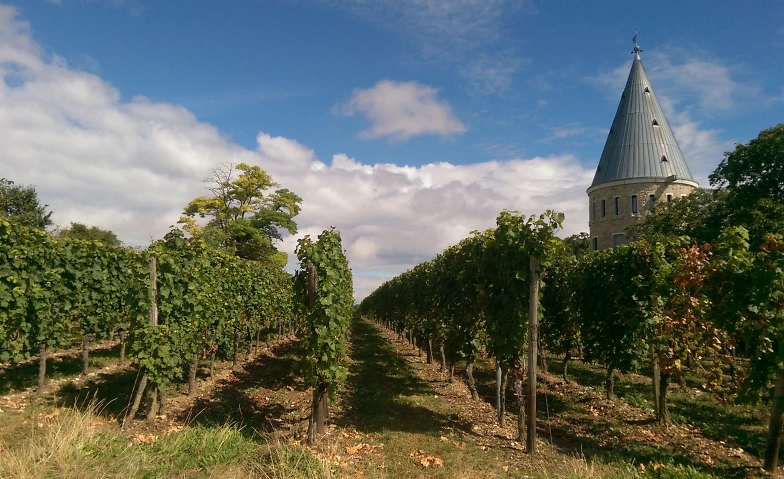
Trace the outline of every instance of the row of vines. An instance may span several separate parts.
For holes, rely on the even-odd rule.
[[[47,233],[0,221],[0,361],[16,363],[38,353],[39,361],[39,391],[43,386],[47,357],[52,350],[70,346],[81,338],[85,372],[90,340],[118,335],[121,342],[121,362],[125,360],[126,349],[131,360],[139,366],[143,374],[137,392],[136,407],[145,388],[155,401],[148,414],[156,414],[163,406],[162,389],[172,381],[188,374],[193,391],[195,365],[201,357],[215,359],[216,355],[236,359],[242,348],[250,346],[264,328],[292,320],[293,306],[292,277],[288,273],[209,248],[201,240],[185,237],[176,229],[143,251],[104,245],[98,242],[56,239]]]
[[[759,248],[751,248],[745,228],[728,229],[714,244],[696,245],[685,237],[652,244],[644,241],[585,255],[553,235],[563,220],[563,215],[551,212],[530,219],[505,210],[497,219],[497,228],[468,237],[432,259],[383,284],[360,304],[360,312],[423,344],[431,362],[434,345],[440,349],[442,360],[449,369],[464,360],[468,389],[477,398],[472,372],[475,357],[483,350],[498,361],[497,409],[502,422],[507,376],[511,373],[520,411],[520,436],[522,432],[524,370],[536,370],[535,356],[522,357],[530,339],[537,348],[564,355],[563,376],[572,357],[606,367],[606,392],[612,398],[614,372],[650,371],[657,420],[666,426],[670,421],[666,395],[671,381],[681,381],[685,370],[701,370],[705,388],[727,400],[765,398],[775,382],[766,463],[768,471],[776,468],[784,402],[784,278],[784,243],[779,235],[767,235]],[[541,323],[538,331],[529,327],[529,309],[533,258],[537,259],[541,274],[538,308]]]

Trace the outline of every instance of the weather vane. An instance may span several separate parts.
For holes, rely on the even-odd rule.
[[[639,46],[637,42],[637,38],[639,33],[639,30],[636,30],[635,36],[633,37],[633,41],[635,45],[634,50],[630,53],[639,55],[639,51],[640,53],[642,50]]]

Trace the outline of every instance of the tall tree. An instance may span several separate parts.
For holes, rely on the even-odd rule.
[[[52,212],[46,212],[47,205],[41,205],[34,187],[30,185],[27,186],[17,185],[3,177],[0,181],[0,216],[12,222],[37,229],[44,229],[52,224],[51,216]]]
[[[113,232],[109,230],[104,230],[94,226],[89,227],[81,223],[72,223],[68,227],[56,230],[55,235],[60,238],[71,239],[80,239],[85,240],[98,241],[107,246],[122,246],[121,242]]]
[[[279,185],[261,167],[241,163],[227,164],[210,171],[206,181],[213,197],[201,196],[196,198],[187,205],[179,222],[185,225],[184,229],[194,235],[200,235],[211,244],[224,248],[243,258],[283,265],[286,261],[286,255],[275,248],[274,242],[281,239],[284,231],[296,235],[297,226],[293,218],[300,212],[301,197],[287,189],[268,190]],[[196,216],[209,219],[208,223],[202,227],[196,220]]]
[[[739,144],[734,151],[725,153],[725,157],[709,178],[711,185],[727,192],[729,220],[732,226],[744,226],[748,229],[751,246],[758,246],[763,243],[766,233],[781,232],[784,227],[784,123],[760,132],[757,138],[751,140],[746,144]]]

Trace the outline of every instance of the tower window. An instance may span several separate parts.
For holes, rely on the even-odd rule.
[[[613,247],[616,247],[622,245],[626,243],[625,234],[623,233],[617,233],[612,236]]]
[[[601,202],[601,215],[602,219],[606,218],[606,199],[602,199]]]
[[[593,201],[592,206],[591,218],[594,220],[596,219],[596,203],[597,202]]]
[[[651,210],[653,209],[655,197],[654,194],[649,194],[648,201],[648,209]]]
[[[615,198],[615,214],[616,216],[620,216],[621,214],[621,207],[620,198],[621,197],[617,196]]]
[[[593,237],[592,242],[592,247],[593,251],[598,251],[598,237]]]
[[[636,216],[638,213],[638,202],[637,195],[632,195],[631,198],[631,214]]]
[[[657,120],[655,118],[652,122],[652,126],[657,127],[659,127],[660,126]]]
[[[667,194],[666,196],[667,202],[671,202],[672,200],[672,194]]]

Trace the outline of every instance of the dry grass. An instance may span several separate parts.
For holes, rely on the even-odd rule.
[[[122,433],[98,415],[95,406],[83,411],[62,408],[28,422],[22,436],[15,438],[12,446],[7,440],[0,443],[0,477],[10,479],[78,479],[145,477],[156,478],[261,478],[266,479],[315,478],[331,478],[331,471],[324,461],[318,460],[304,447],[250,434],[232,425],[215,428],[191,427],[163,432],[159,435],[140,433],[130,436]]]

